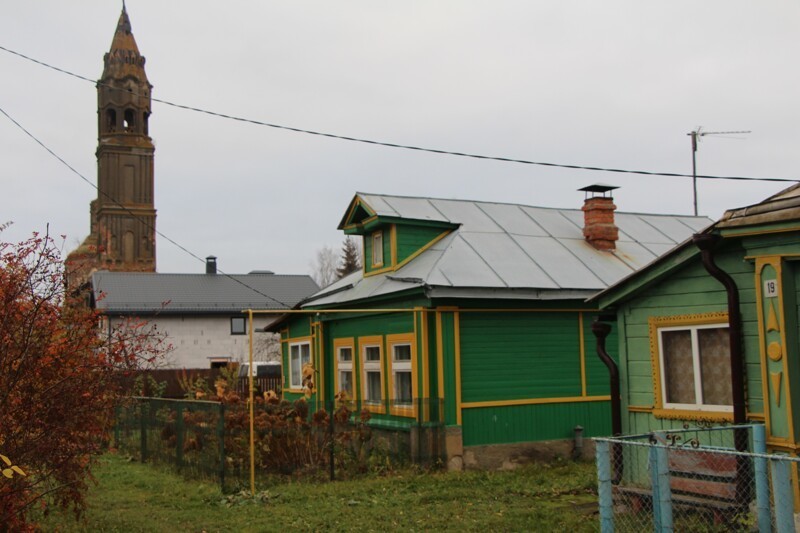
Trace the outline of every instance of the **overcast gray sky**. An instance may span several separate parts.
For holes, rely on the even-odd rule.
[[[127,7],[155,98],[288,126],[404,144],[546,162],[691,174],[690,131],[701,125],[708,131],[753,130],[749,135],[703,138],[698,153],[698,174],[800,178],[800,68],[800,4],[788,1],[560,1],[556,2],[378,1],[275,1],[128,0]],[[623,175],[476,160],[358,144],[230,121],[153,103],[150,131],[155,144],[157,229],[201,257],[217,254],[220,268],[229,274],[267,268],[280,273],[307,273],[316,250],[327,244],[338,248],[343,236],[335,229],[355,191],[510,202],[552,207],[580,207],[584,196],[576,189],[597,182],[620,186],[614,198],[621,211],[691,214],[691,179]],[[0,222],[13,221],[0,240],[17,241],[44,229],[67,236],[68,251],[89,233],[89,203],[97,193],[0,115]],[[0,51],[0,106],[91,181],[96,180],[96,87]],[[0,45],[93,79],[99,78],[122,5],[111,0],[31,0],[4,3],[0,11]],[[791,184],[700,180],[699,212],[716,219],[728,208],[755,203]],[[203,272],[203,264],[159,236],[157,248],[159,272]]]

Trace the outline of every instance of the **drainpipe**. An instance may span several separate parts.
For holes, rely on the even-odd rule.
[[[617,437],[622,434],[621,413],[621,400],[619,370],[617,364],[606,351],[605,342],[611,330],[611,325],[600,321],[599,317],[591,324],[592,331],[596,338],[596,350],[599,357],[608,369],[610,378],[610,388],[612,419],[612,436]],[[623,473],[623,466],[621,444],[615,443],[611,446],[612,452],[612,461],[614,472],[612,483],[617,484],[621,481]]]
[[[605,341],[611,330],[611,326],[607,323],[601,322],[597,319],[592,324],[592,330],[597,340],[597,354],[609,370],[612,417],[612,436],[618,436],[622,434],[621,417],[621,401],[619,371],[617,365],[607,352],[605,346]]]
[[[722,284],[726,288],[729,323],[729,344],[733,409],[733,425],[740,425],[747,423],[746,416],[744,366],[742,351],[742,325],[738,289],[734,280],[730,275],[718,267],[714,261],[713,251],[722,239],[720,235],[707,233],[693,235],[693,242],[700,249],[703,265],[708,273]],[[744,506],[750,498],[751,492],[748,480],[748,469],[749,465],[746,457],[737,455],[736,480],[736,499]],[[735,428],[734,433],[734,445],[737,452],[746,452],[748,447],[748,433],[746,428]]]
[[[703,265],[709,274],[720,282],[726,288],[729,323],[729,345],[731,368],[731,378],[733,409],[733,424],[743,424],[747,423],[746,416],[744,366],[742,351],[742,325],[740,310],[738,289],[732,277],[717,266],[714,261],[713,250],[722,239],[718,234],[695,234],[692,241],[701,251]]]

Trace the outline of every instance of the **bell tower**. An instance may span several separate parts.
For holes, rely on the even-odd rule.
[[[148,124],[151,111],[151,86],[145,72],[145,58],[141,55],[131,30],[131,24],[124,3],[109,52],[105,54],[103,73],[97,84],[98,104],[98,145],[97,149],[98,197],[90,203],[90,235],[79,248],[71,253],[67,259],[68,270],[74,274],[69,284],[75,287],[85,282],[93,270],[105,270],[154,272],[156,267],[155,238],[156,211],[154,207],[154,146],[150,136]]]

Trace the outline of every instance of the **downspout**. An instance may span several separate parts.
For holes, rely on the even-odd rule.
[[[744,365],[742,350],[742,326],[738,288],[730,275],[718,267],[714,261],[713,251],[723,238],[718,234],[705,233],[693,235],[693,242],[700,249],[703,265],[708,273],[722,284],[726,288],[729,325],[729,344],[733,409],[733,425],[742,425],[747,422],[746,415]],[[736,474],[736,499],[743,507],[751,498],[751,488],[748,482],[749,472],[749,463],[745,456],[739,455],[737,459]],[[748,433],[747,428],[739,427],[734,429],[734,445],[737,452],[746,452],[748,447]]]
[[[733,423],[737,425],[746,423],[745,385],[742,349],[742,325],[738,289],[732,277],[717,266],[714,261],[713,250],[722,238],[717,234],[695,234],[692,241],[701,251],[703,264],[707,272],[725,287],[727,294],[727,300],[729,324],[729,345],[731,369],[731,379],[733,410]]]
[[[612,426],[612,436],[616,437],[622,435],[621,412],[621,399],[619,370],[616,363],[607,352],[605,345],[605,341],[611,330],[611,325],[600,321],[599,316],[592,324],[592,331],[596,338],[596,350],[599,357],[608,369],[610,378],[610,387]],[[612,446],[612,462],[614,471],[613,484],[617,484],[621,481],[623,472],[623,466],[621,445],[615,442]]]

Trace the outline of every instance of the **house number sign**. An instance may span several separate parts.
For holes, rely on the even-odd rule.
[[[777,280],[764,280],[764,287],[763,294],[764,292],[764,297],[769,298],[774,298],[778,296],[778,291]]]

